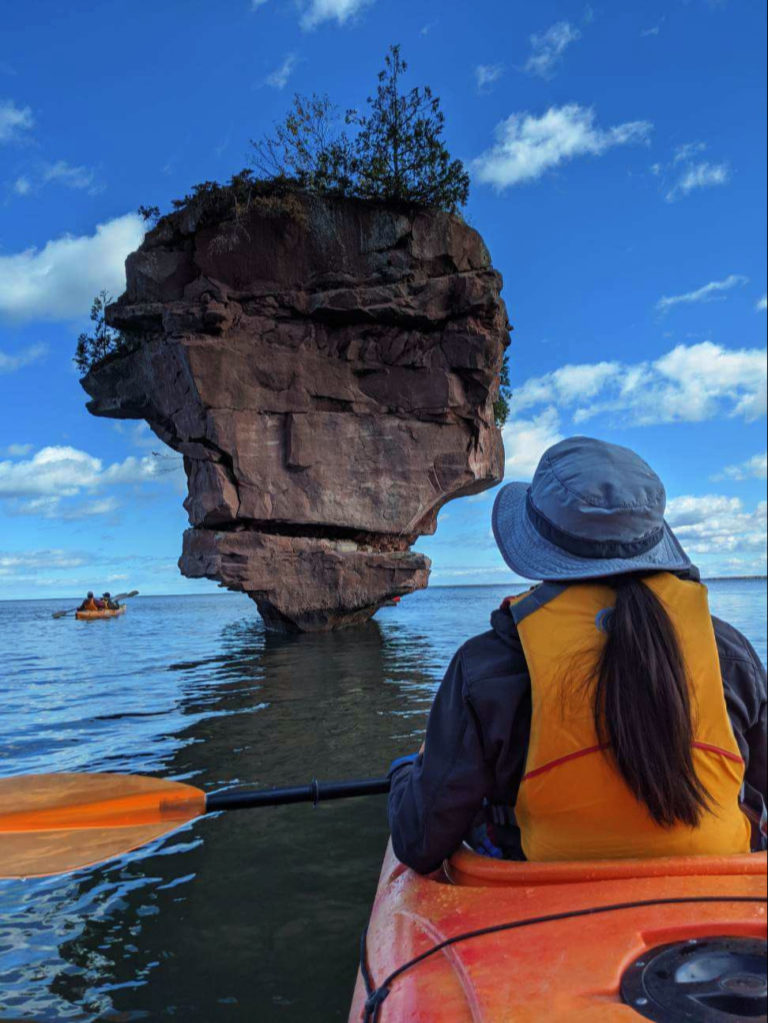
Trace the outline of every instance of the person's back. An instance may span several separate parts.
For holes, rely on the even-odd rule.
[[[97,610],[97,605],[94,599],[93,593],[89,591],[85,599],[77,610],[84,611],[92,611]]]
[[[629,450],[576,437],[545,452],[531,486],[511,483],[501,490],[494,505],[493,530],[504,559],[518,574],[552,580],[509,602],[493,618],[494,631],[466,643],[453,660],[430,714],[425,751],[414,762],[393,765],[389,820],[396,854],[421,872],[431,870],[460,843],[484,802],[492,839],[507,850],[517,827],[523,855],[535,860],[748,852],[753,825],[765,801],[765,673],[747,642],[734,629],[710,619],[705,587],[663,518],[665,495],[660,479]],[[728,645],[740,648],[731,659]]]
[[[745,766],[727,712],[715,637],[703,584],[661,573],[641,579],[629,576],[556,588],[549,600],[511,602],[510,611],[517,625],[531,679],[532,711],[529,747],[515,809],[525,855],[532,860],[581,859],[736,853],[750,850],[751,825],[738,806]],[[633,674],[641,681],[640,687],[629,683]]]

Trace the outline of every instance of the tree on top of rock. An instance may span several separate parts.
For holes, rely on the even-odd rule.
[[[385,67],[379,74],[376,95],[368,98],[369,112],[366,116],[351,110],[346,122],[359,127],[354,146],[355,193],[361,197],[408,202],[454,210],[466,203],[469,190],[469,177],[460,160],[452,159],[443,141],[444,119],[439,100],[428,86],[401,93],[401,79],[408,66],[402,58],[399,45],[391,47],[385,59]]]
[[[451,158],[443,139],[445,119],[438,99],[427,86],[401,93],[401,79],[407,68],[398,46],[392,46],[385,59],[385,67],[379,74],[376,95],[368,98],[368,112],[348,111],[345,125],[355,130],[351,136],[335,125],[335,109],[328,97],[295,95],[292,108],[283,123],[277,126],[273,136],[254,142],[256,170],[274,180],[294,181],[302,188],[323,194],[338,194],[388,202],[410,203],[455,211],[467,202],[470,181],[461,161]]]
[[[314,94],[310,98],[295,94],[291,109],[284,122],[276,126],[274,135],[252,142],[256,171],[268,179],[283,179],[296,182],[299,186],[313,192],[347,194],[352,191],[353,158],[348,138],[338,130],[338,111],[328,97]]]

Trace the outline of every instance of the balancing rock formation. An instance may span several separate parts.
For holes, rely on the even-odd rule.
[[[428,585],[429,559],[409,549],[419,534],[434,533],[438,509],[449,500],[494,486],[503,476],[503,448],[492,412],[509,328],[498,275],[479,234],[454,215],[429,211],[404,211],[361,201],[293,193],[285,206],[258,207],[239,219],[207,223],[191,208],[166,216],[126,261],[127,291],[108,310],[108,323],[138,340],[94,367],[82,381],[95,416],[144,419],[163,441],[183,454],[189,492],[185,504],[192,527],[185,532],[179,567],[187,577],[208,577],[252,597],[269,627],[294,631],[326,630],[365,621],[387,600]]]

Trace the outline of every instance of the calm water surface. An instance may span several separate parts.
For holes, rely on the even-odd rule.
[[[67,601],[0,602],[0,776],[51,771],[114,771],[152,774],[191,781],[209,791],[228,785],[268,786],[382,774],[393,757],[417,748],[434,691],[457,645],[487,627],[488,615],[510,588],[481,587],[425,590],[382,612],[368,627],[329,635],[280,637],[265,633],[248,598],[231,595],[135,599],[122,619],[91,623],[49,617]],[[359,936],[368,915],[387,835],[383,797],[332,804],[263,809],[203,819],[128,857],[65,877],[0,884],[0,1020],[71,1021],[183,1020],[198,1023],[345,1020],[356,972]],[[742,630],[766,660],[766,593],[763,581],[720,581],[709,584],[713,611]]]

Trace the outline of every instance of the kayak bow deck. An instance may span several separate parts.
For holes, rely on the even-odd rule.
[[[358,976],[349,1023],[367,1019],[388,1023],[532,1023],[547,1021],[640,1021],[643,1017],[661,1020],[737,1020],[746,1016],[710,1012],[703,994],[691,1014],[651,1015],[642,987],[625,1001],[621,992],[633,970],[641,972],[658,947],[682,941],[695,952],[706,945],[705,938],[765,939],[766,854],[724,857],[536,863],[494,860],[463,848],[435,874],[420,877],[399,862],[388,845],[365,941],[365,957],[370,989],[376,988],[406,963],[448,939],[450,944],[397,975],[375,1011],[364,1011],[369,995],[362,972]],[[458,935],[493,927],[497,931],[450,943]],[[760,1018],[752,991],[749,1018]],[[518,922],[544,917],[556,918],[522,925]]]
[[[79,620],[95,620],[118,617],[124,614],[126,609],[124,605],[116,609],[107,609],[91,611],[81,611],[79,610],[75,612],[75,618]]]

